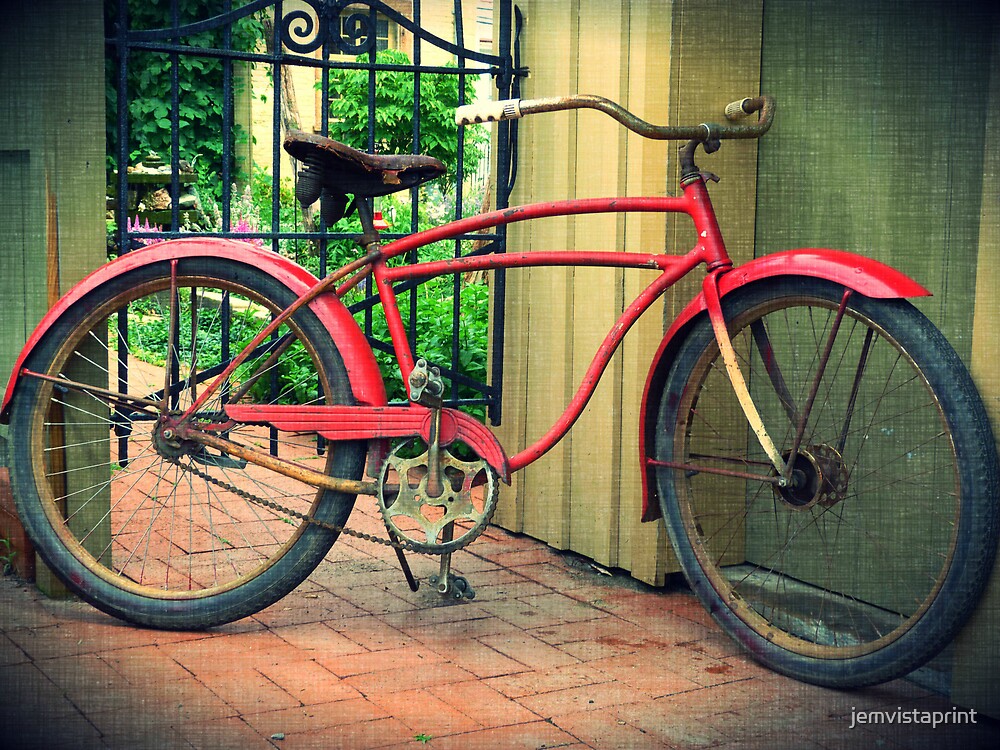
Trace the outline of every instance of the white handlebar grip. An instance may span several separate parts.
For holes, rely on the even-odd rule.
[[[729,103],[725,109],[725,116],[731,121],[733,121],[744,117],[748,114],[744,108],[744,103],[748,102],[750,98],[746,98]]]
[[[461,106],[456,109],[455,120],[458,125],[466,125],[483,122],[516,119],[521,117],[520,104],[520,99],[510,99],[497,101],[487,101]]]

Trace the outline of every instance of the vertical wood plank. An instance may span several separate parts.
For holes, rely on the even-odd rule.
[[[662,585],[667,537],[660,521],[644,524],[640,522],[642,488],[641,483],[642,462],[638,450],[641,398],[652,354],[656,351],[663,333],[663,304],[661,300],[640,319],[624,341],[620,357],[622,361],[620,467],[620,489],[618,553],[617,565],[630,571],[633,577],[653,585]],[[627,99],[629,108],[645,120],[656,123],[667,123],[670,89],[670,47],[672,14],[662,11],[657,2],[630,3]],[[651,141],[630,133],[626,139],[626,158],[625,193],[630,196],[663,195],[677,190],[675,181],[667,178],[667,158],[675,144]],[[666,252],[666,218],[661,215],[638,213],[625,217],[623,244],[628,252]],[[632,300],[655,278],[655,274],[628,270],[623,278],[624,300]]]
[[[731,101],[760,92],[760,65],[763,3],[759,1],[733,5],[719,0],[705,3],[692,0],[678,0],[674,3],[670,58],[670,123],[685,123],[723,120],[724,106]],[[729,254],[738,263],[751,259],[754,253],[755,195],[757,141],[729,141],[716,154],[706,155],[699,149],[696,160],[700,168],[720,174],[721,183],[710,183],[709,191]],[[702,273],[696,272],[669,291],[664,306],[666,327],[700,289]],[[690,219],[678,216],[668,219],[667,253],[684,253],[696,243]],[[665,574],[679,569],[671,553],[659,557],[655,573],[645,568],[639,577],[650,582],[660,582]],[[669,149],[667,179],[669,188],[676,193],[679,174],[677,151],[676,147]],[[720,502],[741,502],[742,498],[720,498]],[[737,411],[733,418],[743,418]]]
[[[512,270],[506,273],[504,323],[503,415],[501,424],[493,429],[509,456],[518,452],[526,446],[525,426],[527,411],[527,358],[529,310],[523,303],[527,293],[530,272],[526,270]],[[522,473],[512,475],[510,487],[501,485],[499,502],[493,522],[509,530],[519,532],[523,530],[523,500],[520,496]],[[517,161],[517,177],[514,191],[510,197],[511,205],[528,202],[534,180],[534,159],[519,159]],[[518,249],[525,252],[531,248],[531,235],[516,225],[508,228],[508,250]],[[535,151],[534,131],[519,126],[519,153],[529,154]],[[500,5],[494,4],[494,29],[500,29]],[[490,293],[490,329],[492,332],[495,297]],[[533,16],[533,6],[529,3],[522,5],[523,11]],[[497,138],[495,128],[492,135],[492,150],[496,154]],[[498,50],[498,35],[494,33],[494,53]],[[495,275],[490,275],[490,284],[494,283]],[[492,360],[488,365],[488,372],[492,372]],[[528,38],[523,41],[527,53]]]
[[[1000,25],[994,23],[992,44],[991,71],[983,162],[982,203],[979,233],[970,370],[986,406],[995,436],[1000,436],[1000,370],[996,366],[997,343],[1000,339],[1000,297],[996,294],[1000,285],[1000,204],[997,199],[1000,194],[1000,55]],[[993,717],[1000,717],[1000,693],[996,689],[997,677],[1000,673],[1000,646],[995,635],[1000,631],[1000,575],[995,568],[987,589],[972,618],[956,639],[951,689],[951,699],[959,705],[976,709]]]
[[[567,437],[571,453],[570,542],[572,549],[607,565],[617,565],[621,424],[620,398],[622,373],[621,356],[616,356],[610,363],[589,404]],[[622,3],[581,0],[579,7],[579,91],[604,96],[614,101],[623,101],[623,83],[628,71],[628,12]],[[622,311],[623,273],[620,269],[572,268],[573,289],[572,324],[573,356],[571,386],[574,392],[582,380],[598,348]],[[616,122],[596,112],[581,110],[577,114],[575,193],[577,198],[606,197],[622,194],[625,169],[625,130]],[[575,219],[577,250],[618,250],[621,244],[623,218],[616,214],[583,215]]]
[[[547,431],[562,412],[569,386],[571,351],[570,271],[566,268],[515,270],[508,274],[508,312],[518,305],[522,306],[521,337],[515,340],[506,339],[505,367],[513,373],[507,392],[517,392],[524,405],[523,445],[532,443]],[[524,98],[548,96],[575,89],[575,68],[564,63],[576,55],[577,17],[572,6],[540,2],[523,5],[526,21],[522,41],[525,58],[538,62],[524,86]],[[571,176],[575,167],[575,126],[567,112],[523,120],[520,126],[522,167],[529,158],[533,162],[530,184],[522,174],[512,202],[518,203],[572,196]],[[569,456],[566,444],[562,442],[541,460],[523,470],[514,498],[523,531],[563,549],[568,544]],[[515,224],[508,229],[508,251],[571,248],[574,228],[568,219],[548,219],[528,226]],[[518,367],[524,378],[518,382]]]
[[[11,244],[0,251],[2,296],[9,310],[19,310],[17,327],[4,327],[3,350],[10,368],[25,340],[55,298],[106,260],[104,216],[105,148],[104,139],[103,14],[98,0],[48,2],[44,15],[29,6],[4,8],[9,40],[0,53],[0,153],[16,154],[14,174],[7,173],[8,159],[0,160],[4,172],[0,219],[9,232],[5,237]],[[41,564],[35,571],[41,586],[49,576]],[[61,588],[52,577],[49,591],[61,594]],[[38,45],[38,39],[47,39],[47,45]]]

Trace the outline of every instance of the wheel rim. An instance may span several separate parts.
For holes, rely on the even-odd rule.
[[[237,588],[281,562],[309,527],[199,478],[192,468],[245,491],[306,513],[314,514],[324,493],[297,481],[278,478],[251,464],[241,467],[218,454],[187,450],[179,455],[180,466],[167,461],[154,440],[154,421],[150,414],[111,406],[107,400],[42,381],[31,423],[33,473],[46,517],[60,543],[86,568],[118,589],[154,599],[199,599]],[[165,346],[164,321],[169,332],[169,278],[158,278],[117,295],[90,313],[58,347],[47,374],[119,391],[119,354],[128,362],[127,394],[153,400],[164,390]],[[280,307],[246,285],[198,276],[183,276],[176,281],[179,293],[175,372],[171,379],[172,407],[180,412],[211,380]],[[317,353],[293,318],[279,329],[277,338],[292,337],[295,342],[265,374],[266,352],[236,372],[227,391],[231,395],[261,370],[246,398],[258,403],[295,400],[301,403],[320,402],[332,390]],[[268,446],[270,436],[266,427],[240,425],[227,434],[231,440]],[[315,445],[302,438],[279,436],[278,451],[317,460]],[[215,345],[224,318],[228,318],[231,353]],[[221,418],[222,398],[217,393],[200,414],[216,411]],[[121,309],[126,309],[127,340],[117,322]],[[323,466],[329,471],[335,456],[328,449]]]
[[[872,321],[851,309],[843,323],[804,436],[800,457],[803,474],[800,492],[703,473],[676,480],[681,521],[699,567],[728,609],[762,638],[787,651],[822,659],[848,659],[872,653],[895,641],[916,624],[936,598],[952,564],[957,542],[960,489],[954,445],[940,405],[913,360]],[[797,311],[787,307],[788,299],[748,310],[731,324],[731,333],[755,400],[773,437],[786,457],[794,433],[789,403],[802,404],[837,306],[825,299],[802,297]],[[711,345],[696,363],[681,401],[674,461],[696,465],[720,459],[758,473],[769,473],[767,458],[746,429],[717,352]],[[769,350],[764,357],[750,322],[762,318]],[[788,391],[783,399],[776,396],[775,362]],[[843,415],[852,414],[845,432]],[[799,372],[794,364],[810,363]]]

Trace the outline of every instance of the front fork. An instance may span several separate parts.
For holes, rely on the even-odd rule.
[[[846,288],[831,328],[807,397],[802,409],[793,409],[789,416],[795,428],[794,438],[788,456],[782,456],[767,430],[750,394],[746,381],[739,367],[737,357],[722,310],[718,286],[719,275],[729,269],[719,269],[709,273],[703,283],[703,291],[711,324],[722,356],[731,385],[747,420],[757,439],[776,472],[774,483],[781,488],[793,486],[795,478],[793,471],[811,411],[852,291]],[[785,388],[779,369],[767,368],[771,383],[779,393]],[[759,347],[766,348],[766,344],[758,339],[767,339],[762,325],[759,330],[752,331]]]

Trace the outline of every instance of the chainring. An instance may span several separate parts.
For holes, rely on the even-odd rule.
[[[442,491],[435,497],[427,490],[430,477],[428,449],[418,453],[422,441],[412,440],[399,444],[384,462],[378,482],[378,505],[384,521],[391,534],[410,549],[427,554],[447,554],[462,548],[479,536],[487,527],[495,511],[498,497],[498,480],[496,472],[483,460],[465,461],[458,458],[445,446],[439,450],[439,463]]]

